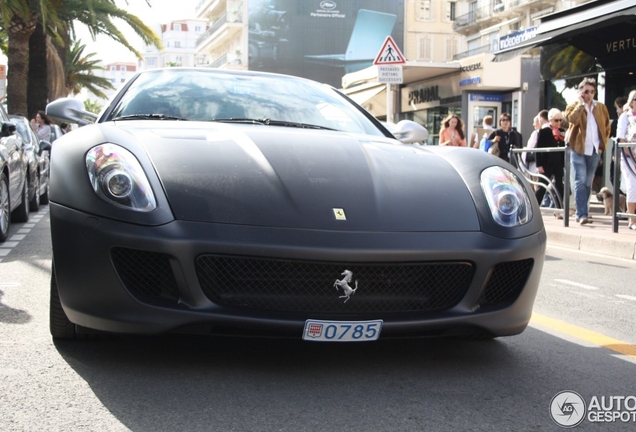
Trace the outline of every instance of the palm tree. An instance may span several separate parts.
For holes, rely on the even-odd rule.
[[[33,87],[38,96],[31,99],[31,105],[35,105],[34,110],[40,109],[47,101],[41,95],[47,93],[40,90],[48,88],[48,82],[41,76],[29,76],[29,41],[39,22],[43,27],[43,34],[53,36],[55,44],[63,50],[67,49],[74,34],[73,23],[77,21],[86,24],[93,38],[98,34],[105,34],[120,43],[141,58],[141,54],[133,48],[114,22],[112,18],[119,18],[127,24],[140,36],[144,43],[162,47],[159,37],[137,17],[117,7],[114,0],[2,0],[0,11],[0,28],[6,32],[8,43],[8,76],[9,84],[7,93],[10,112],[29,112],[27,100],[27,89]],[[37,54],[32,63],[46,66],[36,68],[40,70],[47,69],[50,64],[54,67],[44,75],[58,74],[64,76],[64,68],[59,66],[66,60],[66,55],[59,55],[57,50],[47,50],[45,55]],[[49,43],[44,37],[37,47],[46,47]],[[44,63],[46,56],[50,59],[49,63]],[[29,77],[34,81],[29,83]]]
[[[100,102],[98,101],[94,101],[90,99],[86,99],[83,103],[86,110],[87,111],[97,114],[102,111],[102,106]]]
[[[27,97],[29,62],[29,41],[38,23],[46,23],[48,19],[55,25],[61,24],[56,13],[62,4],[62,0],[4,0],[0,12],[0,24],[6,33],[8,42],[7,62],[8,70],[8,77],[7,95],[9,112],[20,112],[27,113]]]
[[[72,94],[75,95],[79,94],[84,87],[99,98],[106,99],[107,95],[103,93],[100,89],[106,89],[110,90],[115,88],[109,80],[103,77],[95,76],[92,71],[105,69],[99,65],[99,60],[92,58],[97,54],[91,53],[84,56],[85,45],[81,45],[77,42],[74,42],[69,51],[65,67],[65,85],[66,95]]]

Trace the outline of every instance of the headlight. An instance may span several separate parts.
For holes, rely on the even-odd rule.
[[[481,186],[487,200],[492,215],[495,221],[502,226],[511,227],[522,225],[529,222],[532,216],[532,207],[527,192],[516,175],[504,168],[497,166],[493,166],[484,170],[481,175]]]
[[[156,208],[155,198],[147,178],[137,159],[127,150],[122,147],[112,144],[103,144],[90,149],[86,156],[86,165],[91,185],[98,196],[107,201],[117,206],[127,208],[135,211],[148,212]]]

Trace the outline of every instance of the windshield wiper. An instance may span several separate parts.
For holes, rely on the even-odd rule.
[[[112,119],[113,121],[126,120],[170,120],[187,121],[187,119],[175,116],[166,115],[162,114],[133,114],[117,117]]]
[[[234,123],[241,123],[258,124],[276,126],[292,127],[301,128],[314,129],[331,130],[335,130],[335,129],[322,126],[303,123],[294,122],[283,120],[260,119],[244,118],[217,118],[210,120],[215,122]]]

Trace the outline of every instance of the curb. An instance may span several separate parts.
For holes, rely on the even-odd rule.
[[[563,232],[563,229],[553,229],[546,225],[547,240],[549,245],[551,245],[610,256],[626,259],[636,260],[636,241],[621,239],[614,239],[605,237],[589,236],[583,234]]]

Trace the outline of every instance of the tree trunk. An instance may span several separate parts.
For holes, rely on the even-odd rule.
[[[27,104],[28,72],[29,62],[29,39],[35,28],[35,17],[31,21],[33,22],[25,22],[18,17],[15,14],[7,31],[8,36],[7,83],[7,98],[8,110],[10,114],[15,114],[28,115]]]
[[[47,45],[46,36],[42,26],[39,22],[29,40],[29,58],[28,81],[27,95],[28,115],[29,119],[34,118],[39,110],[44,110],[48,101],[48,88]]]

